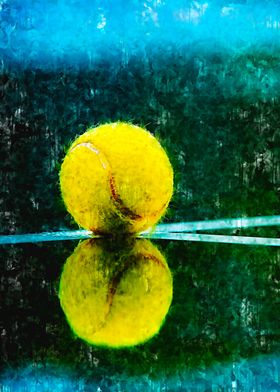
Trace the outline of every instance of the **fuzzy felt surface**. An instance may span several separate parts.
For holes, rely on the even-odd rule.
[[[138,232],[154,225],[165,212],[173,192],[173,171],[167,155],[156,138],[147,131],[131,124],[118,122],[105,124],[88,131],[76,139],[70,148],[63,162],[60,173],[60,180],[62,196],[67,209],[79,225],[95,232],[110,232],[117,230],[132,232]]]
[[[90,344],[113,347],[126,347],[145,342],[157,334],[164,321],[172,300],[172,276],[164,257],[155,246],[146,240],[135,240],[134,244],[117,252],[106,249],[106,243],[102,240],[86,240],[79,245],[68,259],[64,267],[60,282],[59,296],[61,304],[70,325],[75,334]]]

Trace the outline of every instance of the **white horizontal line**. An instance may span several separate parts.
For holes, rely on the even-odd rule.
[[[280,216],[261,216],[257,217],[231,218],[226,219],[212,220],[201,221],[187,222],[169,223],[165,224],[160,224],[153,229],[149,229],[143,233],[155,233],[159,232],[163,233],[168,232],[180,232],[178,233],[187,232],[208,230],[229,229],[233,229],[254,227],[269,226],[280,226]]]
[[[248,237],[219,235],[197,234],[188,234],[188,232],[205,230],[228,229],[268,226],[276,226],[280,225],[280,216],[261,216],[259,217],[224,219],[208,221],[184,222],[161,224],[157,226],[139,234],[138,237],[156,239],[194,241],[244,244],[255,245],[280,246],[280,239],[274,238]],[[86,230],[77,230],[75,231],[64,231],[14,235],[0,235],[0,245],[10,244],[25,243],[67,240],[76,240],[90,238],[99,238],[100,236]]]
[[[214,235],[204,234],[180,233],[171,233],[173,232],[167,233],[168,232],[164,233],[141,234],[141,238],[146,238],[166,240],[194,241],[201,242],[225,243],[230,244],[254,245],[273,246],[280,246],[280,239],[276,238],[251,237],[241,236]]]
[[[96,237],[91,231],[81,230],[77,230],[75,231],[70,231],[48,232],[31,234],[11,235],[0,235],[0,245],[8,244],[29,243],[46,242],[51,241],[72,240],[76,240],[89,238]]]

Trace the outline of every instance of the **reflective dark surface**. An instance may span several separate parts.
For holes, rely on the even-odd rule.
[[[253,362],[262,355],[262,361],[271,361],[273,367],[279,372],[279,362],[274,358],[279,349],[279,252],[277,248],[210,244],[197,243],[157,241],[156,245],[165,256],[173,277],[173,300],[164,324],[158,334],[146,343],[130,348],[117,349],[95,347],[76,337],[69,326],[60,305],[58,294],[60,276],[65,262],[76,246],[77,242],[63,242],[6,246],[1,251],[1,292],[2,298],[1,321],[2,337],[1,354],[2,369],[23,380],[22,369],[30,367],[27,374],[31,383],[32,370],[44,369],[59,379],[66,389],[66,374],[73,380],[99,384],[102,390],[117,390],[121,378],[124,390],[128,390],[135,377],[139,377],[139,388],[147,377],[155,385],[166,385],[167,389],[179,382],[186,385],[192,381],[201,387],[215,382],[218,375],[222,386],[232,365],[242,368],[244,382],[255,382],[255,375],[245,381]],[[263,365],[258,362],[254,365],[262,370]]]

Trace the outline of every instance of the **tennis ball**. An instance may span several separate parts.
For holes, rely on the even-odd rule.
[[[110,249],[104,239],[91,239],[80,243],[73,253],[67,260],[64,266],[60,281],[59,294],[61,306],[73,331],[77,336],[91,344],[116,348],[133,346],[145,342],[158,333],[170,306],[172,298],[172,277],[164,257],[150,241],[141,239],[136,239],[132,246],[123,248],[117,251]]]
[[[60,174],[60,181],[62,196],[67,209],[81,227],[97,233],[108,233],[116,231],[135,233],[146,229],[154,225],[165,212],[171,198],[173,189],[173,171],[167,155],[156,138],[147,131],[139,127],[126,123],[119,122],[105,124],[93,129],[90,129],[75,140],[68,151],[62,164]]]

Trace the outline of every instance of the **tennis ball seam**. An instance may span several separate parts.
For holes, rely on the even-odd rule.
[[[152,227],[163,217],[172,196],[173,188],[173,171],[166,152],[155,137],[145,129],[128,123],[119,122],[105,124],[88,130],[77,138],[67,152],[59,173],[61,192],[66,208],[80,226],[99,234],[111,234],[119,232],[130,234],[138,233]]]
[[[59,288],[59,299],[69,325],[75,335],[92,345],[115,348],[128,347],[144,343],[156,335],[163,324],[172,301],[172,274],[164,257],[148,240],[138,240],[128,244],[128,248],[119,253],[119,248],[111,249],[112,244],[105,241],[105,246],[102,240],[90,239],[78,245],[74,252],[67,260],[61,276]],[[84,294],[77,295],[78,291],[83,288],[83,279],[85,279],[85,289]]]
[[[96,154],[102,166],[107,173],[109,181],[109,185],[111,197],[114,206],[117,211],[117,213],[121,215],[124,219],[133,221],[135,220],[142,219],[141,215],[136,214],[131,210],[127,207],[125,205],[121,199],[117,192],[114,178],[112,174],[111,166],[107,158],[104,153],[97,149],[92,143],[88,142],[84,142],[76,145],[68,152],[73,152],[77,148],[81,147],[85,147]]]
[[[93,143],[89,142],[85,142],[75,145],[71,150],[70,148],[69,153],[73,152],[76,149],[80,147],[85,147],[97,155],[98,159],[102,166],[107,172],[109,183],[109,187],[112,201],[116,211],[124,220],[129,220],[131,223],[135,221],[143,219],[141,215],[134,213],[130,208],[126,206],[117,192],[117,188],[115,182],[114,175],[113,177],[111,166],[109,161],[104,153],[96,148]],[[159,215],[158,214],[166,208],[169,203],[168,199],[161,208],[148,216],[148,218]]]
[[[108,305],[108,309],[103,321],[99,325],[94,333],[100,333],[103,328],[105,328],[112,309],[114,297],[117,290],[118,286],[122,279],[126,271],[132,266],[137,263],[140,259],[144,259],[146,262],[150,261],[154,262],[162,268],[166,269],[165,264],[157,257],[150,253],[142,254],[141,253],[133,256],[133,259],[128,261],[124,264],[122,269],[110,280],[108,290],[106,304]]]

